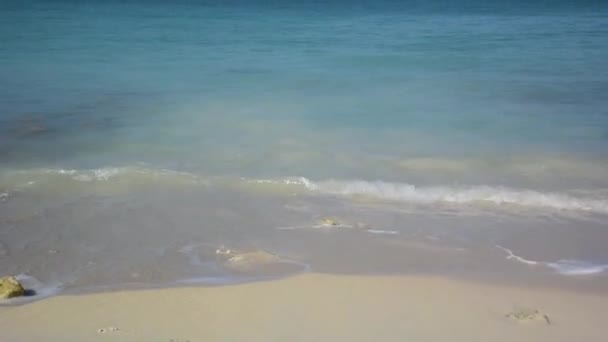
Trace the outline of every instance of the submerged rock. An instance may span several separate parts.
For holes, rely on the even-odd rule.
[[[360,230],[364,230],[369,229],[369,225],[361,222],[357,222],[353,224],[351,223],[344,222],[338,219],[330,217],[323,217],[317,224],[312,227],[315,228],[348,228]]]
[[[20,118],[15,122],[14,126],[11,131],[19,137],[26,138],[42,135],[50,132],[49,128],[42,118],[34,117],[26,117],[24,118]]]
[[[323,217],[315,226],[314,224],[313,228],[354,228],[354,226],[350,224],[345,223],[335,218],[327,217]]]
[[[536,309],[525,308],[521,308],[504,315],[508,318],[514,320],[518,322],[539,322],[548,324],[552,324],[547,314],[545,314],[540,311]]]
[[[321,218],[320,224],[324,226],[339,226],[341,225],[337,220],[332,218],[327,217],[322,219]]]
[[[284,275],[300,271],[304,268],[302,265],[289,260],[286,260],[277,255],[263,250],[241,251],[221,248],[215,251],[219,261],[222,267],[230,272],[247,275]]]
[[[0,278],[0,299],[4,299],[22,296],[26,293],[23,287],[15,277],[9,276],[11,277],[4,277]]]

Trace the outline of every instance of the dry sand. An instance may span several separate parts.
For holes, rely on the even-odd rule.
[[[434,277],[407,276],[347,276],[306,274],[283,280],[217,287],[180,288],[118,292],[70,296],[59,296],[20,306],[0,306],[0,341],[7,341],[297,341],[587,341],[608,341],[608,295],[586,294],[553,289],[489,285]],[[505,316],[517,308],[537,309],[549,317],[551,325],[543,319],[520,322]]]

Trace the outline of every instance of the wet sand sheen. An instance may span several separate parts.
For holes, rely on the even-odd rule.
[[[541,210],[519,213],[497,207],[495,211],[467,206],[418,206],[345,197],[317,196],[307,193],[248,191],[217,186],[192,187],[190,183],[166,184],[158,180],[153,186],[129,187],[111,181],[79,182],[73,193],[63,188],[63,192],[23,190],[0,205],[0,265],[1,275],[24,275],[36,283],[27,287],[39,294],[32,299],[58,293],[90,292],[126,288],[169,287],[178,284],[233,283],[249,281],[251,276],[292,275],[303,270],[332,274],[430,274],[489,280],[501,283],[521,283],[589,290],[605,287],[605,270],[591,277],[561,275],[550,265],[604,267],[608,262],[604,241],[608,238],[603,216],[578,218]],[[234,265],[218,263],[216,250],[222,246],[235,250],[264,251],[291,262],[266,265],[268,269],[234,270]],[[508,249],[521,258],[534,261],[535,265],[519,262],[497,245]],[[588,264],[564,263],[563,260],[581,260]]]
[[[5,339],[12,341],[53,340],[69,341],[102,340],[129,341],[402,341],[406,340],[425,341],[602,341],[601,335],[608,320],[608,297],[553,289],[511,287],[459,281],[436,277],[373,277],[306,274],[282,280],[217,287],[130,291],[76,296],[59,296],[21,306],[0,307],[0,330]]]

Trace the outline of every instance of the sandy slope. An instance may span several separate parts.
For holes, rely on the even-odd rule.
[[[535,288],[504,287],[429,277],[372,277],[307,274],[283,280],[222,287],[162,289],[74,296],[60,296],[17,307],[0,307],[0,336],[2,341],[273,341],[606,341],[608,337],[608,296]],[[551,321],[550,325],[541,320],[522,323],[504,316],[519,307],[536,308],[547,314]]]

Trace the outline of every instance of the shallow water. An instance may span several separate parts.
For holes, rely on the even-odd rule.
[[[218,283],[253,280],[227,273],[216,261],[213,251],[221,245],[266,249],[318,271],[368,273],[437,272],[445,274],[546,274],[553,283],[555,274],[605,278],[608,202],[608,30],[605,6],[596,4],[500,5],[394,2],[345,4],[297,3],[276,4],[189,2],[7,2],[0,3],[0,274],[25,274],[39,281],[38,287],[80,289],[131,285],[150,286],[189,282]],[[535,267],[512,258],[496,245],[545,266]],[[339,227],[318,227],[325,216],[339,218]]]

